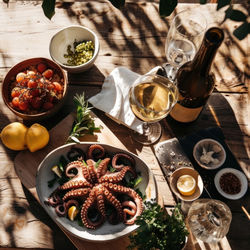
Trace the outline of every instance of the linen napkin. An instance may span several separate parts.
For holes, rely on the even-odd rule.
[[[110,75],[105,78],[101,92],[94,96],[87,101],[92,104],[96,108],[101,110],[105,112],[107,116],[108,116],[118,123],[126,126],[142,134],[142,121],[136,118],[132,111],[130,107],[129,100],[129,89],[133,83],[140,75],[130,70],[125,67],[116,67],[110,74]],[[152,73],[156,71],[157,67],[148,72],[148,73]]]

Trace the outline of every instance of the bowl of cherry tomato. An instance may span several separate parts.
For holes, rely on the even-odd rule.
[[[2,93],[3,99],[8,108],[14,113],[25,120],[41,120],[49,117],[56,113],[62,106],[66,96],[67,90],[67,78],[65,73],[60,66],[51,60],[46,58],[32,58],[23,61],[13,66],[5,76],[2,86]]]

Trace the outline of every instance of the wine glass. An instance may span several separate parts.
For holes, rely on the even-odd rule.
[[[199,48],[201,44],[207,25],[205,17],[199,12],[194,9],[189,9],[181,12],[175,16],[168,32],[167,38],[165,44],[165,52],[167,60],[167,63],[163,65],[163,67],[168,78],[174,81],[178,68],[188,61],[191,61]]]
[[[135,132],[133,134],[133,138],[138,142],[144,145],[149,145],[154,143],[160,138],[161,134],[161,125],[157,122],[159,121],[168,115],[168,114],[172,109],[178,99],[178,91],[176,85],[171,81],[167,78],[159,75],[153,74],[147,74],[138,78],[133,84],[130,89],[129,94],[130,107],[134,114],[139,120],[143,121],[143,132],[142,134]]]

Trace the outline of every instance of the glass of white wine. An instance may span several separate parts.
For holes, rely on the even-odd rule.
[[[165,69],[167,77],[173,80],[174,79],[178,69],[181,66],[185,63],[192,60],[200,46],[205,32],[207,27],[207,22],[205,16],[201,13],[194,9],[189,9],[181,12],[176,15],[173,20],[170,27],[165,44],[165,54],[167,59],[167,63],[163,65],[164,70]]]
[[[147,74],[138,78],[133,84],[130,89],[129,94],[130,107],[134,114],[139,120],[143,121],[143,132],[142,134],[135,132],[133,134],[133,138],[138,142],[144,145],[149,145],[155,143],[160,138],[161,134],[161,126],[159,122],[162,119],[167,116],[174,106],[178,99],[178,91],[176,85],[171,81],[167,78],[159,75],[153,74]]]

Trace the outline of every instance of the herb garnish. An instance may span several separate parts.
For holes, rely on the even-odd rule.
[[[188,234],[187,228],[186,228],[183,216],[180,209],[180,205],[176,205],[172,211],[172,214],[170,215],[158,204],[154,200],[150,201],[144,201],[145,208],[142,214],[136,218],[136,224],[140,226],[135,233],[129,236],[130,242],[128,249],[149,250],[153,250],[157,249],[164,250],[177,250],[182,248],[185,243],[185,239]]]
[[[73,142],[80,143],[79,138],[79,137],[83,136],[87,134],[92,134],[95,132],[99,132],[101,128],[102,127],[96,127],[95,124],[93,116],[92,118],[90,113],[91,111],[91,107],[88,107],[88,103],[89,102],[85,101],[84,93],[81,95],[76,94],[73,100],[77,108],[76,111],[76,118],[71,133],[66,142],[66,143]]]

